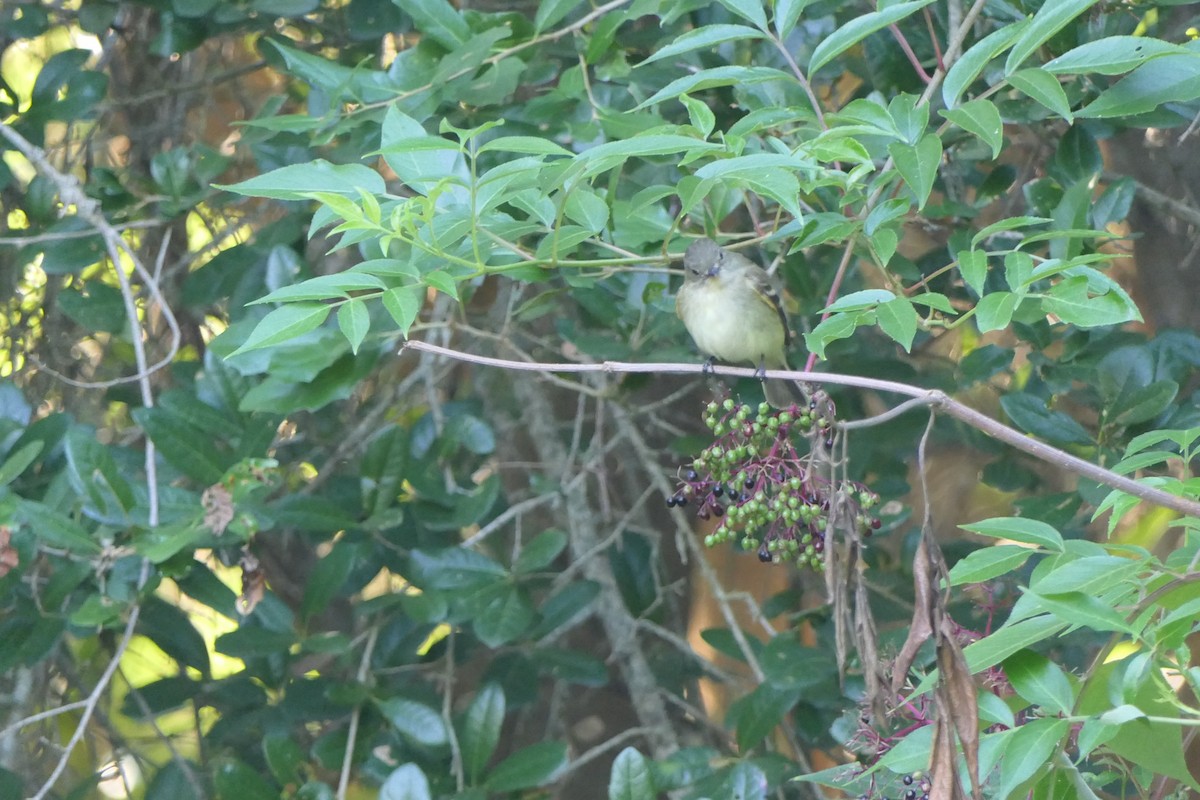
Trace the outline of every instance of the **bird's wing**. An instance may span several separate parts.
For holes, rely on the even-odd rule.
[[[752,271],[752,278],[757,294],[768,302],[777,315],[784,330],[784,340],[785,348],[790,345],[792,336],[779,292],[775,282],[765,270],[759,268]]]

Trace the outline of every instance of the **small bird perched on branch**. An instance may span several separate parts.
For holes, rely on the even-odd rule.
[[[676,311],[698,348],[707,355],[731,363],[751,362],[761,371],[768,369],[789,369],[785,352],[791,336],[778,291],[770,275],[747,257],[725,250],[709,238],[694,241],[687,249],[684,258],[685,280],[676,297]],[[764,392],[767,402],[778,408],[785,408],[793,403],[807,402],[799,387],[788,381],[764,380]]]

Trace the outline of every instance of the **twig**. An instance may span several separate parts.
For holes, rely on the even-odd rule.
[[[762,377],[827,385],[842,385],[900,394],[922,400],[906,408],[926,406],[937,410],[1029,455],[1086,478],[1188,516],[1200,516],[1200,503],[1135,481],[1039,441],[996,421],[937,390],[928,390],[908,384],[857,376],[786,370],[766,370],[764,374],[753,368],[715,366],[707,369],[703,364],[604,362],[596,364],[520,362],[460,352],[417,341],[408,341],[402,349],[432,352],[462,361],[506,369],[538,372],[696,374],[707,372],[735,377]]]
[[[342,768],[340,772],[336,800],[345,800],[353,759],[353,755],[361,714],[361,704],[357,704],[352,713],[348,730]],[[377,638],[379,630],[378,626],[372,626],[368,633],[356,678],[360,685],[365,683],[370,673],[370,661]]]

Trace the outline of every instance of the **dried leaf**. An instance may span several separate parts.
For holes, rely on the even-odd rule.
[[[908,636],[893,665],[892,672],[892,692],[899,694],[919,650],[932,634],[934,630],[933,620],[938,602],[937,592],[938,580],[933,560],[930,556],[927,544],[927,537],[923,536],[915,554],[913,564],[915,596],[914,612]]]
[[[0,578],[4,577],[14,568],[19,565],[19,556],[18,552],[11,544],[11,530],[8,526],[0,525]]]
[[[972,793],[975,798],[980,798],[978,749],[979,745],[979,722],[976,698],[976,686],[956,637],[952,622],[944,616],[941,621],[937,655],[940,679],[939,693],[945,700],[939,705],[946,710],[964,754],[972,787]]]
[[[214,484],[206,489],[202,495],[202,504],[204,511],[204,523],[215,535],[221,536],[233,519],[234,511],[231,493],[222,484]]]
[[[265,574],[261,568],[259,560],[247,549],[243,549],[240,564],[243,572],[242,579],[242,592],[237,601],[238,612],[244,616],[249,615],[263,598],[265,591]]]

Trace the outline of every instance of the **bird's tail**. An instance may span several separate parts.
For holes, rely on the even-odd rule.
[[[776,408],[785,409],[794,404],[804,408],[808,406],[810,398],[803,384],[788,380],[771,379],[763,382],[764,395],[767,403]],[[791,369],[785,360],[781,365],[770,368]]]

